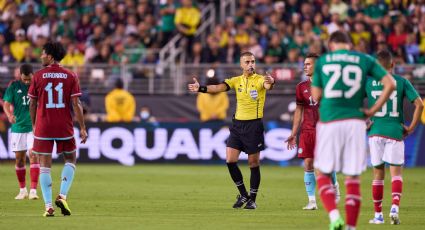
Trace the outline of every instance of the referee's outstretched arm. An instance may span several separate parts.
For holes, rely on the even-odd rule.
[[[224,83],[222,83],[215,85],[201,86],[195,77],[193,77],[193,79],[194,83],[190,84],[188,84],[188,88],[190,92],[194,92],[211,93],[215,93],[224,92],[228,90],[228,86]]]

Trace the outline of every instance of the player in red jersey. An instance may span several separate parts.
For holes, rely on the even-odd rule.
[[[74,176],[76,160],[76,147],[73,128],[73,121],[71,113],[71,105],[75,114],[77,120],[80,126],[80,132],[81,142],[84,143],[87,139],[87,134],[83,117],[82,107],[79,97],[81,95],[78,78],[74,73],[62,67],[58,64],[65,55],[65,50],[61,44],[57,42],[49,42],[44,45],[41,58],[44,68],[36,72],[32,80],[28,95],[31,99],[30,104],[30,113],[33,126],[34,139],[33,152],[39,155],[40,159],[40,187],[41,185],[46,210],[43,216],[54,216],[54,210],[52,204],[52,181],[50,172],[51,170],[53,145],[56,143],[57,153],[64,156],[65,165],[62,171],[60,193],[54,202],[61,210],[63,215],[71,215],[66,199],[67,194],[71,186]]]
[[[312,53],[307,55],[304,64],[304,70],[305,74],[308,78],[307,80],[303,81],[296,86],[296,108],[293,121],[292,133],[291,134],[286,141],[288,150],[296,147],[296,136],[300,127],[300,130],[298,152],[298,157],[304,160],[304,179],[306,191],[310,202],[302,209],[307,210],[317,210],[317,205],[315,195],[316,182],[313,165],[314,153],[316,134],[316,125],[319,118],[319,114],[318,110],[319,106],[318,102],[314,101],[311,95],[311,84],[315,62],[319,55]],[[339,200],[339,186],[334,172],[332,177],[335,189],[338,195],[336,200]]]

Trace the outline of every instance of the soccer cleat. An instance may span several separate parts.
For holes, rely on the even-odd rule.
[[[336,220],[330,223],[330,230],[343,230],[344,228],[344,222],[342,218],[341,217]]]
[[[71,211],[65,199],[64,199],[60,196],[58,196],[55,201],[56,206],[60,208],[61,209],[61,213],[65,216],[67,216],[71,215]]]
[[[303,210],[317,210],[318,208],[316,202],[317,201],[309,201],[309,202],[304,208],[303,206]]]
[[[253,200],[249,199],[244,208],[244,209],[249,210],[253,210],[257,208],[257,206],[255,202]]]
[[[28,199],[32,200],[36,200],[39,199],[39,198],[35,189],[31,189],[29,194]]]
[[[373,219],[369,220],[369,223],[372,224],[384,224],[384,220],[383,215],[377,215],[379,216],[375,216]]]
[[[46,210],[43,215],[45,217],[54,217],[54,209],[52,208],[50,208]]]
[[[22,189],[22,191],[21,189],[19,193],[15,198],[15,200],[22,200],[27,198],[28,197],[28,193],[26,189]]]
[[[396,209],[394,208],[392,208],[390,212],[389,216],[391,220],[390,224],[391,223],[393,225],[399,225],[401,223],[399,217],[399,215]]]
[[[233,208],[241,208],[244,204],[248,202],[249,198],[249,197],[238,195],[237,196],[237,201],[234,203]]]

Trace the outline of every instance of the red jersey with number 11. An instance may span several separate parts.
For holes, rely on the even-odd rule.
[[[34,136],[35,139],[48,140],[56,139],[57,140],[65,140],[73,138],[73,121],[71,111],[72,97],[81,96],[81,93],[78,78],[75,73],[57,64],[52,64],[36,72],[32,79],[31,85],[29,89],[28,96],[38,100],[36,115],[35,131]]]
[[[319,119],[319,111],[318,113],[319,103],[315,101],[314,101],[311,95],[311,80],[307,80],[300,83],[296,86],[296,101],[297,105],[299,105],[303,106],[303,112],[301,129],[300,130],[301,132],[306,131],[314,131],[316,127],[316,125]]]

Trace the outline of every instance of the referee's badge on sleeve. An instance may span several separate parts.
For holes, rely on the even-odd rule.
[[[256,90],[250,90],[250,95],[252,99],[256,100],[258,96],[258,91]]]

